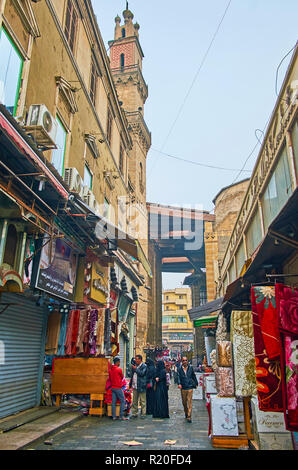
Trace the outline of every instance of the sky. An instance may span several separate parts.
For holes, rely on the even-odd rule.
[[[250,176],[258,155],[265,128],[272,111],[292,54],[283,59],[294,46],[298,38],[298,0],[185,0],[129,0],[129,7],[140,26],[139,37],[144,54],[143,65],[143,75],[149,89],[149,96],[144,107],[144,117],[152,136],[152,145],[147,157],[147,201],[170,205],[185,206],[213,211],[214,207],[212,200],[222,188]],[[108,50],[108,41],[114,38],[115,17],[119,15],[123,21],[122,13],[126,6],[126,0],[91,0],[104,42]],[[163,275],[163,288],[179,287],[185,275]],[[196,164],[188,163],[179,159],[192,161]]]

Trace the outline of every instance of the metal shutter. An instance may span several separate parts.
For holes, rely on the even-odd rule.
[[[43,308],[36,306],[35,302],[27,299],[22,294],[3,293],[1,297],[1,303],[16,303],[20,305],[11,305],[0,316],[0,335],[1,349],[4,350],[4,361],[2,356],[2,360],[0,366],[0,418],[5,417],[23,410],[39,405],[40,399],[45,344],[46,322],[47,317]]]

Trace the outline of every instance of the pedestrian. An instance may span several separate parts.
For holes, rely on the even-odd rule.
[[[155,382],[156,380],[155,399],[155,404],[153,412],[153,418],[169,418],[168,397],[168,391],[166,381],[166,371],[164,363],[162,360],[157,362],[156,369],[156,375]]]
[[[146,414],[146,398],[147,382],[146,377],[147,371],[147,367],[145,363],[143,363],[141,355],[136,355],[134,362],[131,366],[132,368],[132,376],[130,382],[130,386],[133,390],[132,418],[138,418],[138,407],[139,401],[141,406],[141,418],[145,418]]]
[[[150,357],[146,361],[147,369],[146,380],[147,384],[146,395],[146,413],[147,415],[151,415],[153,414],[155,398],[154,386],[155,382],[156,371],[155,367],[154,362]]]
[[[166,377],[166,382],[167,388],[169,391],[169,387],[171,384],[171,368],[169,363],[167,362],[165,363]]]
[[[183,356],[182,359],[182,364],[178,370],[178,386],[181,390],[181,396],[185,414],[185,417],[190,424],[191,422],[192,404],[193,388],[197,388],[198,383],[193,367],[189,365],[187,357]]]
[[[126,420],[130,418],[124,417],[125,401],[125,397],[123,389],[122,390],[123,384],[123,380],[124,378],[122,370],[120,367],[120,358],[116,356],[113,360],[113,364],[110,369],[109,374],[109,379],[111,384],[112,398],[112,416],[113,420],[117,420],[116,413],[116,403],[118,399],[120,402],[120,413],[119,418],[122,420]]]

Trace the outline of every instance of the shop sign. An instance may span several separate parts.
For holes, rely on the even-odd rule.
[[[64,240],[57,238],[50,242],[45,244],[42,250],[36,284],[36,288],[47,292],[55,296],[62,298],[66,300],[73,301],[74,297],[74,291],[76,280],[78,256],[72,248]]]
[[[94,258],[92,261],[88,261],[86,265],[85,272],[85,277],[84,294],[86,298],[86,302],[88,302],[87,298],[91,299],[101,304],[105,305],[107,301],[108,291],[108,268],[102,265],[98,259],[95,262]]]

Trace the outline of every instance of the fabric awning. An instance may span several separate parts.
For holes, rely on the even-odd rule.
[[[221,297],[217,299],[200,306],[188,310],[189,316],[192,321],[196,320],[206,315],[209,315],[221,309],[223,305],[224,297]]]
[[[211,315],[202,317],[194,321],[194,327],[211,328],[216,326],[216,319],[217,321],[218,314],[214,315]]]

